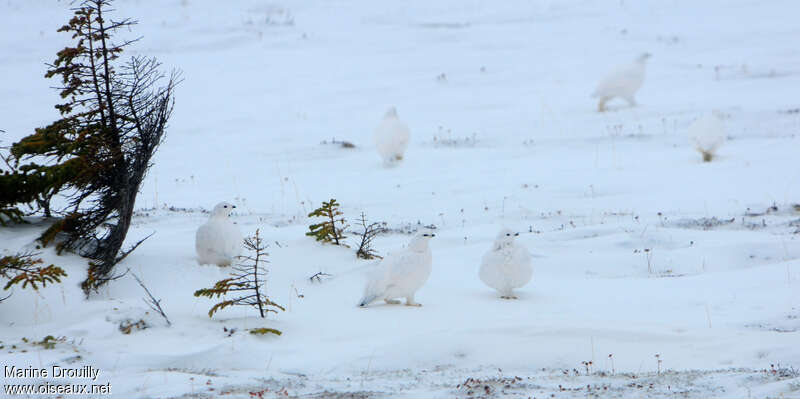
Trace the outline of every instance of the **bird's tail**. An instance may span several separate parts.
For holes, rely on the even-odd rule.
[[[367,273],[367,281],[362,298],[359,302],[359,306],[364,307],[377,300],[386,292],[386,281],[385,270],[378,268]]]
[[[360,299],[359,306],[361,307],[365,307],[376,300],[379,296],[375,294],[365,294],[361,300]]]

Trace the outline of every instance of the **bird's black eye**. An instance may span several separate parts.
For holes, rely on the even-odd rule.
[[[507,232],[506,236],[510,236],[512,234],[508,233]]]
[[[233,204],[232,208],[236,208],[235,204],[234,206]]]
[[[229,206],[225,205],[222,207],[226,208]]]

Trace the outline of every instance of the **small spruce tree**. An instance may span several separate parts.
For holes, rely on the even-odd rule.
[[[345,237],[344,232],[348,226],[345,219],[340,215],[344,214],[338,209],[340,205],[334,198],[327,202],[323,202],[321,207],[308,214],[309,217],[321,217],[326,219],[322,222],[310,225],[309,230],[305,235],[313,237],[318,241],[338,245],[347,246],[344,242]]]
[[[232,267],[231,277],[216,282],[213,287],[198,290],[194,292],[195,297],[219,298],[227,297],[223,300],[213,305],[208,312],[210,318],[217,312],[231,306],[250,306],[256,308],[259,312],[260,317],[265,318],[269,312],[277,313],[278,310],[285,311],[284,307],[270,300],[266,293],[265,280],[267,272],[261,265],[268,262],[265,258],[269,255],[266,251],[267,246],[261,237],[257,229],[255,235],[244,239],[244,246],[252,255],[239,256],[239,259],[244,262]],[[280,335],[280,331],[272,329],[263,329],[268,332]]]
[[[0,158],[5,166],[1,165],[2,171],[0,171],[0,226],[5,226],[11,223],[23,223],[25,214],[17,205],[36,202],[39,193],[47,188],[45,177],[37,174],[32,174],[25,170],[20,170],[14,166],[12,154],[8,153],[6,154],[0,154]],[[1,151],[9,151],[9,147],[0,147]]]
[[[42,266],[43,262],[41,258],[36,258],[37,253],[28,252],[20,254],[10,255],[0,258],[0,277],[8,280],[2,290],[8,290],[13,286],[21,284],[23,289],[30,285],[31,288],[38,291],[40,284],[43,288],[49,283],[60,283],[62,277],[66,277],[66,273],[62,268],[52,265],[46,266]],[[1,301],[9,297],[0,298]]]

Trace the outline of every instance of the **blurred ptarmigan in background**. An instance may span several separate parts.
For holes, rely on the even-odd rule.
[[[722,114],[715,110],[695,120],[688,128],[687,131],[690,141],[694,144],[697,151],[701,153],[704,162],[711,162],[716,155],[717,150],[725,143],[725,130],[722,121]]]
[[[378,152],[386,165],[391,165],[402,160],[410,139],[409,127],[403,121],[398,118],[396,107],[391,107],[386,112],[383,119],[375,130],[374,137],[374,141]]]
[[[606,109],[606,103],[614,98],[621,98],[625,100],[632,106],[636,106],[635,95],[642,86],[645,78],[646,62],[652,55],[648,53],[645,53],[640,56],[631,64],[619,66],[610,72],[599,84],[591,96],[598,99],[598,112],[604,112]]]

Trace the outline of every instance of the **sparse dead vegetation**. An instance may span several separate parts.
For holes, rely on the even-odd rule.
[[[348,141],[342,140],[337,140],[336,138],[332,138],[329,142],[328,140],[324,140],[319,144],[326,145],[333,145],[338,146],[342,148],[348,149],[352,149],[356,147],[354,144]]]
[[[473,133],[468,136],[454,136],[451,129],[440,126],[438,128],[437,134],[433,136],[433,143],[434,147],[449,147],[453,148],[466,147],[475,147],[477,143],[477,133]]]
[[[146,329],[150,327],[143,319],[135,320],[128,319],[121,321],[118,327],[119,331],[123,334],[128,335],[133,332],[140,331]]]
[[[719,219],[716,217],[707,218],[703,217],[704,218],[692,219],[682,219],[675,222],[674,223],[675,226],[683,228],[709,230],[723,226],[731,224],[735,221],[735,217],[728,219]]]
[[[356,251],[356,257],[367,260],[377,258],[382,259],[372,247],[372,242],[377,235],[386,231],[387,224],[384,222],[378,222],[368,223],[365,213],[362,212],[358,221],[362,229],[361,233],[358,233],[359,241],[358,247]]]
[[[162,316],[162,317],[166,322],[168,327],[172,325],[171,321],[169,319],[161,306],[161,300],[154,297],[150,291],[145,285],[143,281],[135,274],[131,273],[133,277],[145,292],[147,294],[147,298],[143,298],[143,300],[150,308],[152,310]]]
[[[317,272],[319,273],[316,273],[310,277],[309,276],[309,281],[313,283],[315,282],[317,283],[321,283],[327,278],[333,277],[330,274],[322,272]]]

